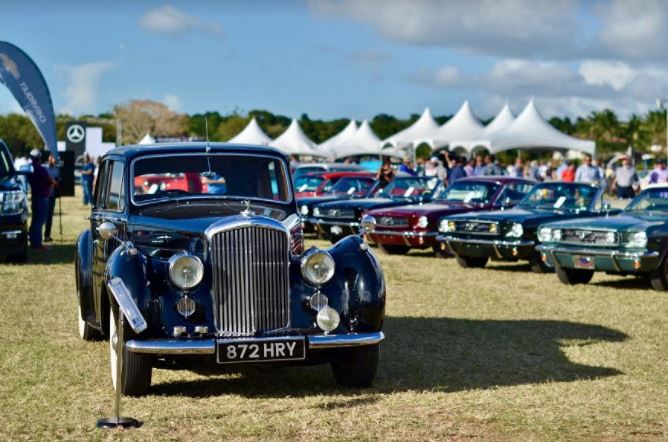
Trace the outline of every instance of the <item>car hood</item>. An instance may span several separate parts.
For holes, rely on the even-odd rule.
[[[635,214],[623,213],[619,215],[598,217],[594,218],[586,218],[550,223],[550,227],[558,228],[577,229],[589,229],[594,230],[599,229],[625,231],[629,230],[634,231],[645,230],[654,226],[666,224],[666,219],[665,215],[651,214],[642,212]]]
[[[423,204],[411,204],[373,210],[367,213],[373,216],[387,216],[404,217],[417,216],[438,217],[465,212],[469,212],[477,210],[489,209],[489,206],[484,206],[466,204],[459,202],[446,202],[434,202]]]
[[[297,204],[299,208],[303,205],[311,206],[315,204],[318,204],[327,202],[338,201],[342,200],[353,199],[353,198],[349,196],[325,195],[327,196],[307,197],[297,198]]]
[[[380,206],[399,205],[406,204],[407,200],[398,200],[387,198],[366,198],[363,199],[336,201],[320,204],[318,207],[322,209],[330,209],[334,208],[345,209],[366,210]]]

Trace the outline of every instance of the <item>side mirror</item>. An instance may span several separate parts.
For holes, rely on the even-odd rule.
[[[115,237],[117,235],[118,231],[117,227],[112,223],[107,221],[102,223],[97,229],[100,236],[103,240],[108,240]]]
[[[360,234],[363,235],[370,233],[371,233],[375,230],[376,224],[376,220],[373,216],[369,215],[364,215],[361,220],[360,225]]]

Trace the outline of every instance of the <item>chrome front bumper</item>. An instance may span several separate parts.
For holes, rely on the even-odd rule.
[[[624,251],[605,249],[577,248],[554,246],[541,244],[536,246],[536,250],[542,254],[550,258],[546,264],[553,266],[556,264],[562,266],[569,264],[562,258],[577,256],[589,256],[608,259],[612,268],[608,269],[605,262],[596,263],[596,269],[605,270],[613,270],[618,272],[627,271],[646,271],[653,270],[659,265],[661,255],[655,251]]]
[[[422,231],[392,231],[374,229],[371,235],[385,235],[400,236],[412,238],[427,237],[434,237],[438,235],[436,232]]]
[[[493,253],[498,259],[511,258],[526,259],[529,255],[533,253],[535,242],[530,240],[525,240],[483,239],[459,238],[446,235],[437,235],[436,240],[447,245],[448,249],[455,254],[457,253],[456,246],[467,246],[471,249],[488,250],[490,251],[485,253]]]
[[[214,355],[216,352],[216,339],[193,339],[135,340],[128,341],[125,347],[131,352],[136,353],[162,355]],[[307,335],[308,349],[325,349],[351,347],[370,345],[377,344],[384,340],[384,333],[381,331],[368,333],[355,333],[338,335],[334,334]]]
[[[360,224],[359,221],[349,221],[343,220],[339,221],[333,220],[324,220],[316,218],[313,218],[308,221],[314,224],[320,225],[333,226],[338,225],[336,226],[359,227]]]

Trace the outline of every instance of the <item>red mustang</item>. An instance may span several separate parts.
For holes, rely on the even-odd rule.
[[[432,248],[436,254],[447,256],[435,239],[438,233],[439,222],[442,217],[459,213],[509,208],[518,203],[535,183],[527,179],[497,176],[471,177],[458,180],[452,185],[445,189],[428,204],[415,204],[372,210],[366,213],[376,218],[376,228],[370,235],[370,239],[384,251],[391,254],[405,254],[412,248],[423,249]]]
[[[375,175],[370,172],[355,172],[348,171],[344,172],[335,172],[313,173],[295,178],[295,197],[298,198],[327,195],[332,187],[343,177],[372,177]],[[364,191],[360,188],[359,192],[363,195]]]

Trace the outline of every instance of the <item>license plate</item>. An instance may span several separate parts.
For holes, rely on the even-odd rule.
[[[574,264],[575,268],[584,269],[594,269],[595,265],[593,257],[587,256],[575,255],[574,258]]]
[[[305,359],[305,340],[302,336],[285,338],[266,338],[244,339],[226,339],[217,341],[217,360],[218,364],[249,362],[299,360]]]

